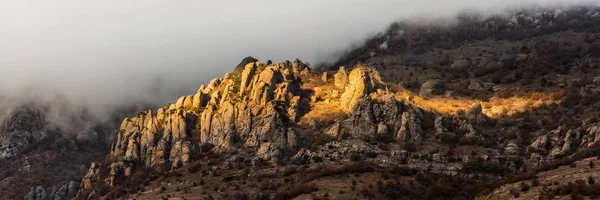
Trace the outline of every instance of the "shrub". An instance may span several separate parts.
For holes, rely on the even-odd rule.
[[[532,186],[535,187],[539,186],[539,184],[540,184],[538,179],[536,178],[532,180]]]
[[[579,104],[579,102],[581,99],[582,98],[578,91],[574,91],[567,93],[560,105],[566,108],[571,108]]]
[[[103,181],[98,181],[93,187],[93,189],[98,195],[102,196],[106,194],[110,191],[110,186],[109,186]]]
[[[508,90],[501,90],[497,92],[496,95],[497,96],[500,98],[507,99],[505,98],[509,98],[513,96],[513,93]]]
[[[410,141],[406,141],[403,146],[404,149],[410,152],[412,152],[416,151],[417,147],[416,149],[416,144],[412,141],[408,140]]]
[[[510,194],[515,198],[518,198],[520,196],[520,192],[515,188],[513,188],[510,190]]]
[[[533,179],[533,182],[540,182],[536,179],[539,178],[534,174],[536,173],[528,172],[523,172],[525,173],[520,173],[513,176],[508,177],[506,183],[514,183]],[[533,183],[534,186],[537,186],[537,184]]]
[[[307,183],[302,183],[300,184],[296,184],[289,187],[284,190],[280,191],[275,197],[275,199],[279,200],[283,200],[292,199],[302,194],[308,194],[318,190],[318,188],[314,185]]]
[[[412,176],[418,173],[419,171],[416,169],[411,168],[407,166],[402,166],[396,165],[398,166],[394,166],[389,169],[388,172],[394,174],[402,176]]]
[[[201,163],[199,162],[197,162],[193,164],[188,168],[188,172],[191,173],[195,173],[201,170]]]
[[[335,166],[323,167],[315,170],[315,173],[311,174],[308,178],[308,180],[313,180],[324,177],[343,174],[356,173],[362,173],[371,172],[375,170],[370,166],[364,163],[355,163],[350,165]]]
[[[536,100],[540,100],[545,96],[542,93],[538,92],[533,92],[530,97],[530,99],[536,101]]]
[[[466,172],[480,172],[494,174],[499,175],[503,175],[509,171],[509,169],[505,166],[500,163],[496,162],[491,162],[485,161],[481,159],[471,159],[464,164],[463,169]]]
[[[530,190],[531,186],[530,188],[530,185],[524,182],[521,182],[520,184],[520,188],[521,192],[525,192]]]

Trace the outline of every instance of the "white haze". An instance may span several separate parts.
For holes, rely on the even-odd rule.
[[[302,1],[282,0],[262,0],[258,1],[238,0],[209,1],[205,0],[52,0],[0,0],[0,94],[5,97],[16,98],[63,99],[75,107],[88,107],[96,116],[100,116],[112,106],[144,101],[157,104],[172,102],[181,95],[194,93],[199,85],[232,70],[244,56],[252,56],[263,61],[270,59],[276,62],[298,58],[311,63],[333,61],[338,53],[384,29],[392,22],[409,17],[423,17],[429,19],[449,18],[464,10],[471,10],[489,14],[530,6],[566,6],[584,2],[593,4],[598,1],[486,0],[409,0],[306,0]]]

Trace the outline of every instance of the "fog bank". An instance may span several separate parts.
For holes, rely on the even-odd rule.
[[[452,17],[462,11],[475,11],[487,14],[501,13],[509,9],[539,6],[567,6],[582,3],[599,3],[595,1],[558,0],[554,1],[532,0],[432,0],[428,1],[388,0],[327,0],[289,1],[273,0],[243,1],[152,0],[102,1],[58,0],[53,1],[33,0],[0,2],[0,95],[17,99],[21,97],[28,98],[52,99],[58,94],[76,107],[86,107],[97,116],[103,116],[108,108],[138,102],[161,104],[174,101],[181,95],[194,93],[199,85],[232,70],[243,57],[252,56],[262,61],[270,59],[276,62],[298,58],[311,63],[332,61],[336,59],[335,55],[371,35],[383,30],[394,21],[409,18],[435,19]]]

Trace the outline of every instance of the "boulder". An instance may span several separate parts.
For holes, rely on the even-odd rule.
[[[465,115],[467,119],[468,120],[473,123],[476,124],[484,123],[485,122],[487,117],[483,113],[482,107],[481,104],[477,104],[473,106],[466,111]]]
[[[505,148],[504,152],[505,154],[514,156],[519,154],[520,149],[516,141],[512,140],[511,139]]]
[[[377,126],[377,132],[375,132],[379,135],[387,135],[389,131],[387,125],[383,123],[379,123]]]
[[[187,96],[183,96],[181,97],[176,101],[175,108],[178,109],[182,109],[184,105],[184,102]]]
[[[337,120],[334,124],[327,129],[326,128],[325,134],[330,136],[333,137],[337,138],[341,133],[341,123],[338,121]]]
[[[496,63],[497,61],[496,57],[495,57],[492,55],[486,55],[484,56],[480,59],[479,66],[481,68],[488,66],[489,64]]]
[[[183,103],[183,107],[186,109],[189,109],[193,107],[193,96],[191,95],[188,96],[187,95]]]
[[[471,81],[468,87],[469,90],[476,91],[480,91],[484,90],[483,84],[479,81]]]
[[[447,114],[448,115],[443,115],[436,118],[434,122],[434,126],[436,131],[436,135],[440,136],[446,134],[463,134],[459,136],[468,137],[479,137],[473,125],[469,124],[466,120],[459,119],[459,118],[453,115]]]
[[[511,67],[509,68],[515,67],[516,63],[517,63],[517,59],[516,55],[512,54],[502,54],[504,55],[500,56],[498,60],[499,60],[498,63],[499,64],[504,67]]]
[[[207,86],[206,85],[205,91],[206,93],[210,93],[211,91],[215,90],[220,86],[221,82],[222,81],[218,78],[214,78],[216,79],[211,80]]]
[[[249,56],[247,57],[246,57],[235,67],[234,72],[239,72],[245,69],[246,65],[250,64],[248,63],[253,63],[258,61],[258,60],[250,56]]]
[[[453,70],[458,71],[463,71],[469,68],[470,64],[471,64],[469,60],[463,59],[465,60],[458,60],[453,63],[450,68]]]
[[[419,95],[422,96],[427,97],[435,95],[442,95],[444,94],[446,90],[445,85],[443,81],[438,79],[433,79],[435,80],[429,80],[423,83],[420,90]]]
[[[276,85],[276,84],[280,83],[284,81],[283,76],[277,67],[268,67],[262,71],[259,76],[259,81],[262,82],[266,83],[267,85],[268,86],[274,89]]]
[[[340,89],[344,89],[349,80],[348,75],[344,67],[345,66],[341,66],[338,71],[334,76],[334,86]]]
[[[600,84],[600,76],[598,76],[593,79],[593,83],[598,84]]]
[[[298,75],[300,75],[304,76],[309,74],[310,72],[310,68],[300,60],[299,59],[295,59],[293,64],[292,65],[292,72],[294,77],[298,77]]]

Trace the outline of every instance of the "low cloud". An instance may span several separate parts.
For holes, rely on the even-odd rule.
[[[450,18],[462,11],[476,11],[485,14],[503,13],[508,9],[542,6],[569,6],[583,3],[598,4],[594,1],[493,0],[427,1],[389,0],[331,0],[285,1],[271,0],[249,1],[204,1],[184,0],[176,1],[154,0],[104,1],[57,0],[52,1],[35,0],[31,1],[0,1],[0,95],[11,99],[36,98],[53,102],[53,98],[59,96],[75,108],[85,107],[97,118],[102,118],[110,108],[140,102],[158,105],[174,101],[181,95],[194,93],[200,84],[205,84],[212,79],[232,70],[243,57],[252,56],[263,61],[270,59],[276,62],[297,58],[313,63],[334,61],[337,54],[369,36],[383,30],[392,22],[407,18],[432,20]]]

